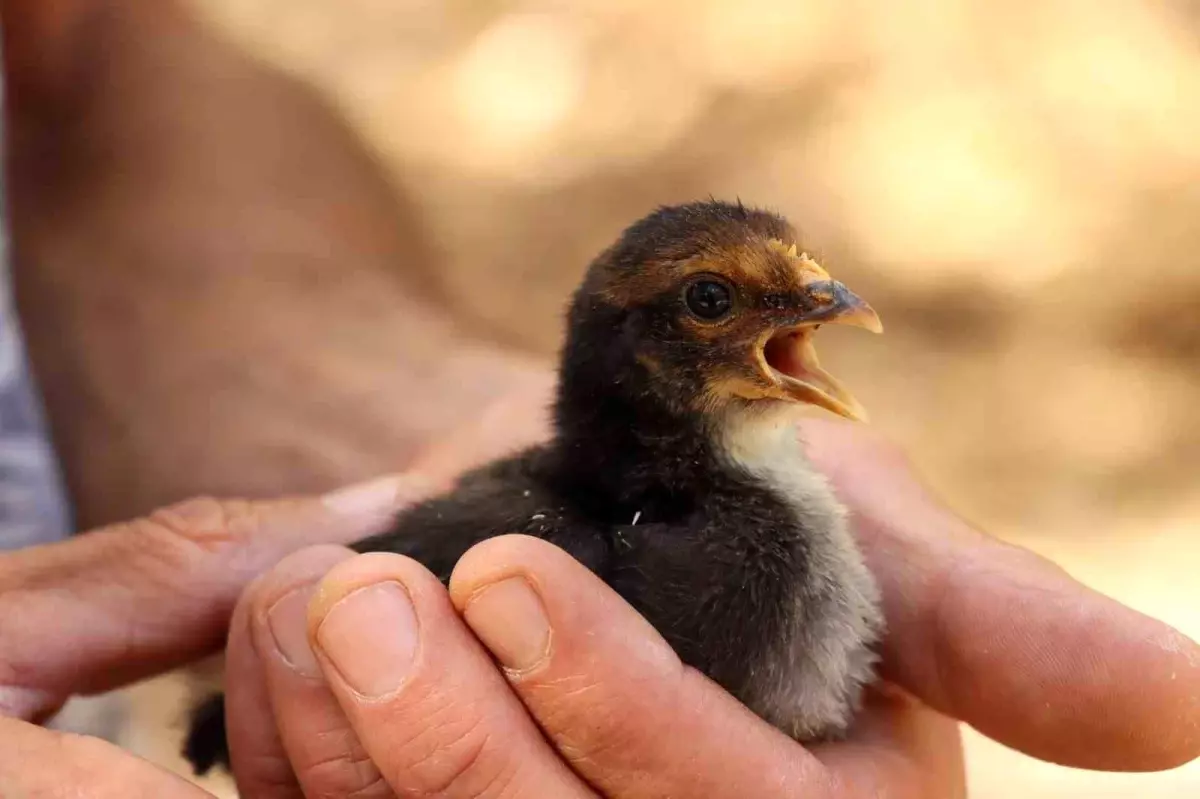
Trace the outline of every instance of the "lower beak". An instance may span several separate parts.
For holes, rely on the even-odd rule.
[[[776,332],[762,346],[762,359],[770,377],[794,400],[818,406],[849,419],[867,421],[867,414],[860,402],[837,380],[820,366],[812,339],[817,328],[822,324],[844,324],[863,328],[876,333],[882,333],[882,325],[875,311],[864,301],[840,283],[833,281],[820,281],[805,287],[815,308],[795,324]]]

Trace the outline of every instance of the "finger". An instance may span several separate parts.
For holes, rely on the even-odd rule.
[[[160,769],[100,739],[49,730],[17,720],[0,718],[0,739],[5,743],[0,748],[0,797],[36,797],[85,796],[89,799],[151,799],[212,799],[211,795],[180,777]]]
[[[965,764],[958,723],[935,712],[891,685],[867,691],[864,704],[848,740],[815,746],[812,751],[830,771],[839,789],[839,795],[877,799],[959,799],[966,796]]]
[[[277,729],[263,667],[255,650],[250,629],[250,610],[245,595],[236,607],[231,620],[225,657],[224,684],[224,723],[231,770],[241,795],[258,799],[302,799],[303,793],[290,765]],[[254,591],[257,580],[247,590],[247,594]]]
[[[829,474],[840,496],[849,504],[869,564],[881,583],[889,631],[884,653],[887,675],[937,710],[963,720],[999,742],[1039,758],[1075,767],[1134,771],[1171,768],[1200,756],[1200,647],[1173,628],[1130,609],[1078,583],[1054,565],[1032,553],[980,534],[931,499],[896,453],[848,425],[810,421],[801,430],[815,463]]]
[[[140,520],[103,529],[57,544],[18,551],[0,558],[0,708],[0,713],[33,719],[72,693],[106,690],[196,659],[221,646],[234,604],[247,582],[288,552],[310,543],[354,540],[381,530],[398,507],[424,492],[424,485],[412,478],[388,478],[321,498],[257,503],[200,499],[182,503]]]
[[[506,676],[553,744],[576,771],[604,794],[629,799],[665,796],[737,797],[754,796],[830,796],[830,775],[812,755],[760,719],[698,672],[683,665],[664,639],[608,586],[564,552],[543,541],[522,536],[505,536],[478,544],[461,559],[451,579],[451,597],[469,625],[505,668]]]
[[[305,796],[351,796],[361,799],[394,795],[366,753],[321,674],[307,636],[307,609],[318,583],[333,566],[354,557],[354,553],[342,547],[325,546],[303,550],[288,557],[249,587],[234,617],[246,623],[231,631],[227,672],[229,743],[234,774],[242,795],[262,799],[300,799]]]
[[[478,642],[463,625],[440,582],[422,566],[400,555],[373,553],[336,565],[321,582],[309,613],[309,631],[322,671],[368,754],[397,794],[472,799],[506,796],[586,797],[594,795],[553,752]]]

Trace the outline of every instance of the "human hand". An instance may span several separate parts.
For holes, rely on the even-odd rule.
[[[179,780],[100,741],[41,729],[36,723],[49,717],[72,695],[101,692],[183,665],[216,650],[225,640],[230,612],[248,582],[292,550],[319,542],[356,540],[384,528],[398,508],[428,490],[426,483],[412,476],[371,482],[318,499],[295,499],[258,503],[198,499],[168,508],[148,517],[91,532],[57,544],[0,554],[0,741],[0,797],[16,797],[87,788],[94,795],[187,796],[190,789]]]
[[[547,543],[513,535],[474,547],[458,564],[448,593],[422,566],[395,554],[355,555],[339,547],[320,547],[292,555],[246,591],[234,616],[227,660],[227,717],[234,771],[244,796],[606,796],[627,799],[655,796],[957,797],[965,792],[957,718],[1034,757],[1083,768],[1137,771],[1170,768],[1200,753],[1200,648],[1176,631],[1089,590],[1034,554],[998,542],[973,530],[929,497],[897,454],[858,427],[810,421],[803,429],[812,456],[830,476],[855,515],[857,531],[883,589],[890,632],[884,648],[883,688],[872,693],[849,741],[804,748],[781,735],[679,660],[653,629],[597,578]]]

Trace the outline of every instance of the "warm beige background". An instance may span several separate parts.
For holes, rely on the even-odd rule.
[[[656,204],[712,194],[773,206],[800,224],[829,268],[874,302],[889,329],[881,340],[841,330],[825,337],[825,359],[853,385],[881,427],[905,443],[933,482],[963,510],[997,533],[1049,553],[1087,582],[1200,637],[1200,540],[1200,264],[1200,13],[1187,4],[1130,0],[910,0],[900,3],[847,0],[588,0],[528,2],[467,0],[192,0],[216,25],[264,57],[307,77],[339,102],[415,200],[436,243],[437,262],[419,265],[424,280],[490,334],[548,354],[554,350],[562,301],[588,259],[626,223]],[[973,796],[1190,797],[1200,795],[1200,766],[1155,776],[1094,775],[1046,766],[971,739]]]

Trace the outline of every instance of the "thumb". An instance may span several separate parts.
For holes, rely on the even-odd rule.
[[[101,692],[182,665],[222,646],[230,615],[244,585],[287,553],[313,543],[353,541],[383,530],[398,509],[428,494],[431,486],[409,475],[379,479],[322,497],[258,502],[194,499],[156,512],[144,518],[103,528],[58,544],[26,549],[0,556],[0,714],[40,720],[73,694]]]

